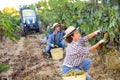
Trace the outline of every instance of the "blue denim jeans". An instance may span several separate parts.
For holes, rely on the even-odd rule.
[[[87,58],[85,58],[82,62],[82,68],[86,73],[86,80],[90,80],[90,77],[88,73],[87,72],[92,62],[91,59]],[[69,72],[70,69],[74,69],[75,71],[82,70],[80,68],[76,66],[71,68],[72,67],[68,67],[64,65],[62,67],[62,73],[64,74],[68,72]]]
[[[45,52],[50,53],[50,51],[52,47],[49,45],[48,44],[45,48]],[[65,47],[65,43],[63,41],[59,43],[58,42],[58,47],[64,48]]]

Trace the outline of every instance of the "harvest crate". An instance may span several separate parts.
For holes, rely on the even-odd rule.
[[[53,48],[55,49],[51,49],[51,53],[53,60],[58,60],[63,58],[63,49],[61,48]]]

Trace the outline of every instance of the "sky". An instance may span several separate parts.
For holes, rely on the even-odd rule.
[[[30,4],[35,3],[36,3],[41,0],[0,0],[0,10],[2,10],[6,7],[8,7],[12,8],[13,7],[17,9],[18,10],[19,10],[19,6],[22,5]]]

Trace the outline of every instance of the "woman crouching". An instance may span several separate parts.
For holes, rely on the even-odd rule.
[[[84,70],[86,73],[86,80],[90,80],[90,77],[87,72],[92,62],[91,59],[87,58],[82,57],[87,54],[88,54],[96,49],[101,43],[105,42],[105,40],[103,40],[103,39],[99,41],[99,42],[94,45],[90,47],[85,47],[84,44],[86,42],[92,38],[96,35],[102,32],[99,30],[96,31],[84,37],[81,37],[81,36],[78,30],[80,28],[76,28],[73,26],[71,26],[67,28],[65,32],[66,35],[64,37],[66,41],[68,44],[66,48],[66,55],[64,59],[64,61],[62,67],[62,73],[65,74],[67,73],[72,69],[76,71],[80,70]]]

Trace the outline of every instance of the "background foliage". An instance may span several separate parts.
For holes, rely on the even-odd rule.
[[[2,11],[0,11],[0,35],[3,36],[9,37],[11,40],[15,41],[19,38],[18,37],[15,33],[19,28],[17,27],[19,24],[19,19],[18,12],[13,8],[6,8]]]
[[[48,0],[48,4],[45,0],[42,0],[42,1],[36,4],[39,13],[39,17],[43,24],[47,24],[49,22],[57,22],[64,23],[66,26],[67,27],[71,25],[73,25],[77,27],[80,27],[80,32],[84,34],[88,34],[96,30],[101,29],[105,32],[109,32],[110,37],[114,38],[116,34],[119,34],[120,32],[120,13],[118,11],[120,10],[113,9],[113,2],[103,0],[102,3],[102,4],[97,3],[98,0],[91,0],[91,2],[82,2],[79,0]],[[97,41],[96,40],[96,39],[92,40],[92,44],[93,44]],[[98,38],[97,38],[98,40],[102,37]],[[115,29],[117,29],[116,31],[115,33]]]
[[[112,0],[102,0],[102,3],[100,4],[99,5],[98,0],[91,0],[88,2],[82,2],[79,0],[48,0],[48,3],[46,0],[42,0],[38,2],[38,3],[24,6],[28,6],[32,8],[36,7],[37,9],[38,14],[40,21],[41,19],[42,24],[46,26],[49,22],[55,23],[53,22],[59,22],[65,24],[65,27],[67,27],[71,25],[73,25],[77,27],[80,27],[80,30],[81,34],[88,34],[94,31],[99,29],[103,29],[104,33],[106,31],[110,32],[109,34],[113,39],[117,33],[118,34],[119,34],[120,22],[120,13],[118,12],[120,9],[120,8],[118,10],[112,8],[114,8],[113,6],[114,4],[119,6],[120,7],[119,2],[119,0],[116,0],[115,2]],[[4,10],[0,12],[0,28],[1,26],[4,30],[0,32],[2,35],[7,36],[11,39],[14,40],[16,39],[15,31],[18,30],[18,27],[15,27],[19,25],[19,12],[17,11],[13,8],[5,8]],[[97,39],[92,40],[92,44],[93,44],[97,41],[96,40]],[[115,32],[115,29],[117,29],[117,32]],[[99,41],[99,38],[98,39]]]

